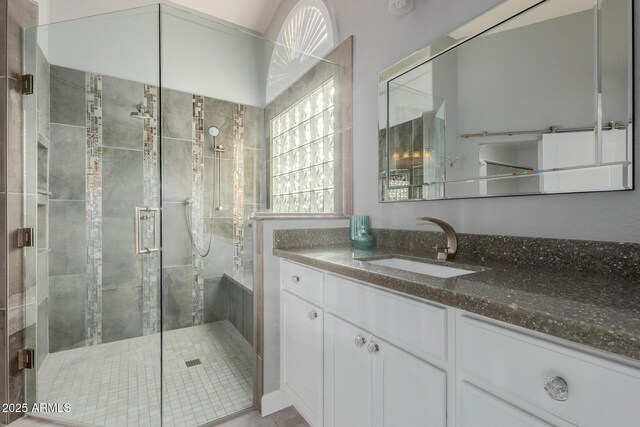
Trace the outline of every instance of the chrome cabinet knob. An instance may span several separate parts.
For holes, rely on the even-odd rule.
[[[310,320],[315,320],[317,319],[319,315],[318,314],[315,310],[312,310],[309,314],[308,316]]]
[[[563,378],[558,376],[544,378],[544,388],[547,394],[553,399],[559,401],[564,401],[568,400],[569,394],[569,390],[567,382]]]
[[[372,342],[368,344],[367,348],[369,353],[372,355],[378,352],[379,352],[380,348],[379,345],[373,342]]]
[[[356,336],[354,341],[356,346],[356,347],[361,348],[365,343],[366,345],[366,338],[362,336],[358,335],[359,336]]]
[[[291,279],[292,283],[296,283],[296,284],[300,282],[300,277],[297,275],[295,275],[291,277]]]

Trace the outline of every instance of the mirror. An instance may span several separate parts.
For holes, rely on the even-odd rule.
[[[623,190],[633,190],[632,0],[509,0],[418,52],[380,73],[379,168],[379,200],[384,202]]]

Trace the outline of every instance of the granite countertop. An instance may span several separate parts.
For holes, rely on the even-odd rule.
[[[640,291],[637,278],[572,270],[542,268],[529,265],[462,257],[450,262],[414,257],[411,251],[395,248],[376,248],[369,250],[357,250],[348,245],[339,245],[273,249],[273,255],[369,283],[414,297],[442,304],[627,357],[640,361]],[[445,279],[374,265],[365,261],[389,257],[389,255],[477,271],[472,274]]]

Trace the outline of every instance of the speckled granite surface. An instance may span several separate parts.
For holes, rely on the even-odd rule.
[[[273,244],[275,248],[289,248],[300,247],[323,246],[339,244],[350,244],[350,234],[348,228],[324,228],[322,229],[303,229],[281,230],[275,230]]]
[[[501,261],[551,269],[586,271],[598,274],[612,274],[640,279],[640,244],[611,242],[571,240],[508,236],[469,234],[458,234],[458,256],[469,259],[478,259],[490,261]],[[421,256],[436,257],[436,252],[432,247],[445,244],[446,240],[443,233],[424,231],[390,230],[373,229],[371,233],[375,238],[379,247],[391,247],[404,249]]]
[[[295,235],[281,237],[273,252],[277,256],[370,283],[415,297],[432,301],[631,358],[640,361],[640,266],[632,261],[637,255],[637,245],[613,247],[606,243],[557,241],[553,239],[530,239],[519,251],[517,247],[523,243],[521,238],[514,238],[515,246],[499,248],[474,248],[471,239],[465,251],[464,235],[460,236],[461,250],[455,262],[442,264],[462,268],[466,266],[478,271],[474,274],[444,279],[368,264],[367,260],[396,256],[440,264],[428,250],[420,251],[411,248],[411,241],[420,243],[421,248],[427,247],[424,240],[401,235],[383,236],[377,231],[378,244],[390,244],[388,239],[396,240],[396,247],[380,247],[367,251],[352,249],[342,238],[334,240],[332,246],[329,239],[322,240],[323,246],[314,245],[313,232],[304,233],[305,246]],[[627,258],[612,267],[607,259],[612,250],[625,250]],[[571,249],[567,252],[551,250],[551,246],[534,249],[529,247],[543,240],[542,244]],[[508,238],[482,235],[483,243],[489,236],[502,245]],[[605,271],[598,271],[593,265],[606,265]],[[591,257],[585,255],[585,246],[593,251]],[[579,259],[563,260],[572,253]],[[422,237],[432,240],[434,232]],[[333,231],[332,236],[342,236],[341,232]],[[631,263],[627,269],[623,268],[624,263]],[[552,254],[543,255],[550,249]]]

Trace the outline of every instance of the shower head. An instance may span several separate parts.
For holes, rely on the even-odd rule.
[[[220,132],[219,128],[215,126],[211,126],[208,130],[208,132],[211,136],[215,138],[216,137],[220,134]]]
[[[148,110],[145,107],[142,103],[136,106],[137,111],[131,113],[129,117],[136,119],[151,119],[152,117]]]

